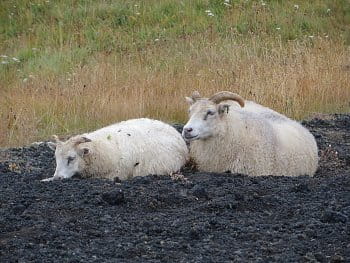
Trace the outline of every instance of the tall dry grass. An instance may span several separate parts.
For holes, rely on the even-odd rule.
[[[18,82],[10,88],[1,88],[0,101],[0,146],[11,146],[29,143],[38,140],[48,139],[51,134],[71,134],[89,131],[121,120],[138,117],[149,117],[172,122],[186,122],[187,106],[183,99],[197,89],[203,96],[209,96],[215,92],[225,90],[236,92],[245,97],[284,113],[292,118],[301,119],[315,112],[345,112],[350,110],[350,50],[339,40],[330,40],[326,38],[308,38],[303,41],[264,41],[260,38],[251,38],[249,42],[241,42],[228,39],[194,36],[172,43],[157,41],[154,45],[136,52],[95,56],[86,66],[77,66],[64,75],[33,75],[25,82]]]
[[[207,96],[219,90],[232,90],[299,120],[313,112],[343,112],[349,110],[349,83],[350,3],[346,0],[283,1],[207,0],[179,1],[175,0],[150,1],[128,0],[119,1],[67,0],[54,1],[36,0],[2,0],[0,7],[0,146],[12,146],[49,138],[52,133],[71,134],[90,130],[127,118],[146,116],[170,121],[186,121],[186,106],[182,98],[197,89]]]

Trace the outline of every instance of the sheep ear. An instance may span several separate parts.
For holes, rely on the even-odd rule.
[[[201,96],[199,92],[198,91],[194,91],[192,94],[192,98],[195,100],[200,98]]]
[[[227,114],[229,111],[229,109],[230,105],[226,104],[220,104],[218,108],[218,111],[220,115],[226,112]]]
[[[91,139],[90,139],[86,137],[82,136],[83,137],[79,137],[77,140],[76,138],[75,145],[78,145],[82,143],[91,142]]]
[[[58,137],[57,135],[52,135],[52,137],[54,141],[55,142],[48,142],[47,144],[51,150],[52,149],[54,152],[56,149],[57,145],[58,145],[62,143]]]
[[[51,150],[55,151],[56,149],[57,144],[53,142],[47,142],[47,144]]]
[[[83,136],[83,138],[82,136],[79,142],[82,143],[91,142],[91,139],[88,138]]]
[[[87,156],[91,154],[91,150],[88,148],[84,147],[80,149],[79,148],[78,154],[82,157],[83,157]]]
[[[55,143],[56,141],[56,143],[60,142],[60,141],[57,135],[52,135],[52,137]]]
[[[193,101],[195,100],[190,97],[185,97],[186,102],[190,105],[194,104],[195,101]]]

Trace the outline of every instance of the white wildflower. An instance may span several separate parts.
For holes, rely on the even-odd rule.
[[[230,4],[225,2],[224,5],[229,7],[233,6]]]
[[[312,35],[310,35],[309,38],[311,38],[311,39],[315,37]]]
[[[294,9],[298,10],[299,9],[299,5],[295,4],[294,7]]]
[[[157,42],[159,41],[159,40],[158,38],[153,41]]]
[[[331,9],[328,8],[326,12],[329,13],[331,12]]]
[[[33,51],[37,51],[39,49],[37,48],[32,48]]]
[[[134,13],[137,15],[140,15],[140,13],[138,12]]]
[[[16,62],[20,62],[20,60],[18,58],[14,57],[11,59]]]
[[[211,12],[206,13],[209,15],[207,16],[213,16],[215,15]]]
[[[265,2],[261,2],[261,5],[264,6],[267,4]]]
[[[226,0],[223,2],[228,3],[230,2],[230,0]]]
[[[2,61],[1,64],[5,64],[3,65],[10,63],[7,61]]]
[[[277,26],[276,30],[280,30],[282,28],[278,27]]]
[[[24,78],[23,81],[23,83],[26,83],[28,80],[28,78]]]
[[[0,57],[4,58],[8,58],[8,56],[6,55],[1,55]]]

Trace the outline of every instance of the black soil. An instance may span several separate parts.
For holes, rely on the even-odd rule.
[[[321,160],[319,169],[314,178],[304,176],[295,178],[279,177],[249,177],[244,175],[199,173],[186,168],[181,175],[167,176],[149,176],[119,183],[103,180],[84,180],[74,179],[43,183],[39,180],[53,176],[55,165],[53,152],[43,143],[21,148],[0,150],[0,262],[215,262],[350,262],[350,115],[333,115],[303,122],[314,134],[319,144]]]

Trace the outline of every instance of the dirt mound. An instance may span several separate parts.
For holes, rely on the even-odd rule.
[[[197,173],[185,169],[182,175],[164,176],[149,176],[119,183],[103,180],[80,180],[76,179],[41,183],[40,179],[53,176],[55,164],[53,152],[43,143],[21,148],[0,150],[0,262],[54,261],[59,262],[198,262],[271,262],[345,262],[350,260],[350,115],[330,115],[325,118],[318,118],[302,123],[313,132],[319,144],[321,160],[319,169],[314,178],[304,176],[296,178],[280,177],[249,177],[244,175]]]

